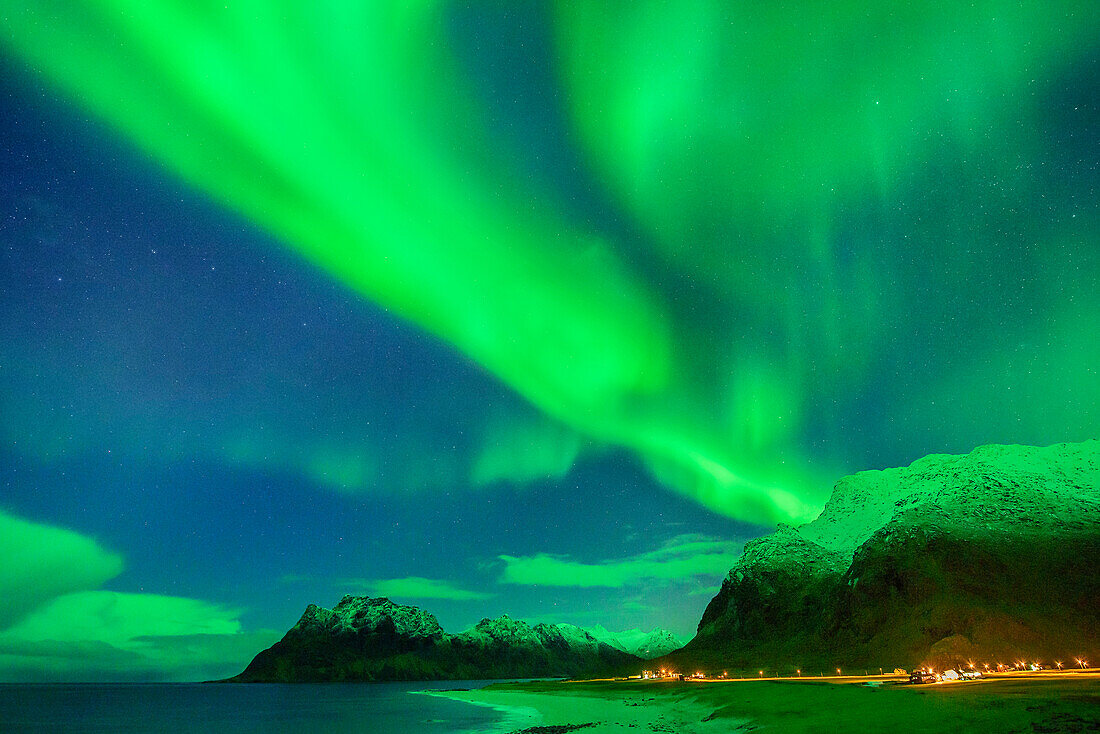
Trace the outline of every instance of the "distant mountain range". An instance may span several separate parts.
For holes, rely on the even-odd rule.
[[[684,643],[669,631],[657,628],[649,632],[633,629],[620,632],[611,632],[599,625],[593,627],[575,628],[590,635],[599,641],[645,660],[653,659],[667,654],[683,647]],[[558,624],[559,628],[573,627],[572,625]]]
[[[569,624],[531,624],[505,616],[480,621],[474,628],[459,634],[447,634],[432,614],[416,607],[396,604],[385,598],[356,597],[348,595],[330,611],[310,603],[297,624],[276,645],[259,653],[243,672],[231,680],[248,682],[359,681],[568,677],[637,674],[644,658],[667,653],[681,644],[669,633],[659,629],[646,634],[638,630],[615,634],[598,627],[599,639],[584,629]]]
[[[1046,447],[988,445],[963,456],[929,455],[904,468],[862,472],[839,480],[821,516],[798,529],[781,525],[775,533],[749,542],[703,615],[695,639],[662,662],[681,669],[724,668],[831,670],[836,667],[879,668],[1012,662],[1020,659],[1069,662],[1100,650],[1100,440]]]

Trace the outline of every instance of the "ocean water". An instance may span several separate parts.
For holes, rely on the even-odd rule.
[[[493,681],[447,681],[437,682],[351,684],[0,684],[0,732],[64,732],[68,733],[111,732],[207,732],[214,734],[233,732],[316,734],[364,732],[371,734],[453,734],[461,732],[511,732],[531,725],[531,712],[476,706],[417,691],[481,687]]]

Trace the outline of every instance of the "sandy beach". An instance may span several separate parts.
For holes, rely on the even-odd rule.
[[[908,686],[894,681],[863,682],[787,680],[700,682],[626,681],[500,684],[474,691],[454,691],[438,694],[475,704],[492,706],[508,715],[501,731],[555,734],[576,730],[594,734],[617,732],[738,732],[762,728],[785,732],[886,731],[926,732],[975,731],[1075,732],[1100,730],[1100,675],[995,679],[947,685]]]
[[[750,723],[747,718],[740,722],[730,719],[703,721],[715,711],[713,706],[695,701],[689,693],[655,691],[589,688],[587,684],[544,690],[541,684],[519,684],[519,686],[498,686],[472,691],[457,691],[437,694],[479,705],[492,706],[508,716],[500,730],[507,732],[533,731],[551,734],[568,731],[573,727],[590,734],[598,734],[631,730],[643,732],[682,732],[737,731],[739,723]]]

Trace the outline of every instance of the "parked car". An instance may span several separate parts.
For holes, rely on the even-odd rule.
[[[932,672],[923,670],[915,670],[910,673],[909,680],[911,684],[918,684],[933,683],[938,680],[937,676]]]

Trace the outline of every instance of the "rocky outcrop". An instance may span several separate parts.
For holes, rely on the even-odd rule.
[[[388,599],[346,596],[331,611],[310,603],[296,625],[275,646],[261,652],[235,680],[241,682],[294,682],[586,677],[637,672],[640,659],[599,641],[578,628],[564,629],[556,625],[533,625],[504,616],[497,619],[485,619],[466,632],[453,635],[444,632],[433,615],[416,607],[395,604]]]
[[[684,666],[830,669],[841,666],[873,668],[955,664],[970,658],[993,662],[1021,659],[1067,659],[1100,651],[1100,487],[1100,441],[1045,447],[983,446],[964,456],[931,455],[903,468],[864,472],[840,480],[820,517],[798,529],[781,525],[774,534],[749,542],[701,619],[696,638],[666,662]]]

